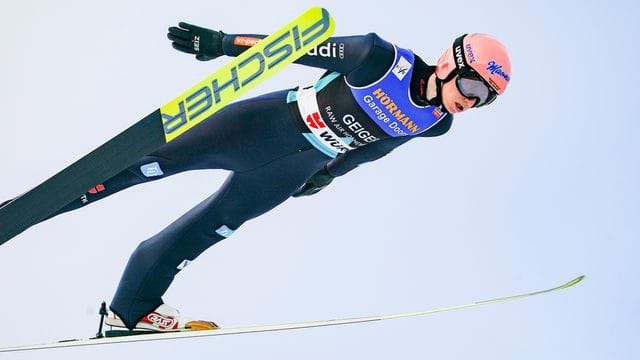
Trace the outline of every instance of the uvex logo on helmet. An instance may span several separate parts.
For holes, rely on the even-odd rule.
[[[473,47],[469,44],[468,43],[465,47],[466,52],[467,60],[469,64],[473,64],[475,61],[475,57],[473,51]]]

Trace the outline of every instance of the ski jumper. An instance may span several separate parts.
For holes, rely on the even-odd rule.
[[[228,169],[232,173],[218,190],[156,235],[140,243],[131,256],[110,307],[132,329],[139,319],[163,303],[162,297],[177,273],[206,249],[233,234],[244,222],[268,211],[286,200],[319,170],[326,169],[332,176],[341,176],[362,164],[382,157],[398,146],[414,138],[438,136],[448,131],[453,118],[440,107],[429,104],[424,98],[425,81],[435,70],[408,50],[397,47],[372,33],[362,36],[332,37],[295,63],[328,70],[315,86],[279,91],[231,104],[191,131],[142,158],[133,166],[94,188],[52,216],[78,208],[134,185],[164,178],[184,171],[202,169]],[[252,39],[260,39],[265,35],[224,35],[223,46],[226,55],[235,56],[245,50]]]

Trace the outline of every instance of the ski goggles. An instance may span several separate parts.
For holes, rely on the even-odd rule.
[[[474,107],[480,107],[492,103],[496,98],[498,94],[473,70],[467,70],[460,74],[459,72],[456,83],[457,88],[462,95],[468,98],[477,100],[473,106]]]
[[[463,40],[467,33],[455,39],[453,46],[453,52],[455,57],[458,76],[456,80],[456,84],[457,88],[462,95],[468,98],[477,100],[473,106],[474,107],[480,107],[489,104],[495,100],[498,94],[467,62],[463,50]]]

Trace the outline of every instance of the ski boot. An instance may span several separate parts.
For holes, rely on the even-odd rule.
[[[146,334],[152,333],[163,332],[193,331],[204,330],[212,330],[220,328],[214,322],[198,320],[194,320],[180,315],[179,311],[165,304],[162,304],[152,312],[144,316],[136,325],[134,329],[129,330],[124,323],[116,314],[109,310],[106,314],[104,321],[106,325],[111,327],[111,330],[105,331],[106,337]]]

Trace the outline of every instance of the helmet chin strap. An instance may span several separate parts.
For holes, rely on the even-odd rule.
[[[444,83],[453,78],[455,74],[449,76],[447,79],[443,80],[440,79],[433,73],[423,80],[425,85],[424,89],[421,89],[421,92],[425,94],[423,99],[430,105],[439,107],[443,110],[449,112],[444,106],[442,100],[442,88]],[[436,93],[432,98],[427,98],[427,95],[434,92]],[[435,91],[429,91],[429,87],[433,87]],[[431,76],[435,77],[433,81],[429,81]],[[421,84],[423,83],[421,80]]]
[[[443,84],[453,80],[458,74],[458,69],[454,69],[445,79],[441,79],[435,75],[436,89],[436,96],[431,100],[428,101],[433,105],[441,107],[442,110],[449,112],[449,111],[444,105],[442,99],[442,90]]]
[[[441,80],[436,76],[435,75],[435,79],[436,89],[435,87],[436,92],[436,96],[430,99],[428,99],[428,102],[432,105],[437,106],[441,106],[442,104],[442,100],[441,96],[442,92],[442,87],[443,81]]]

